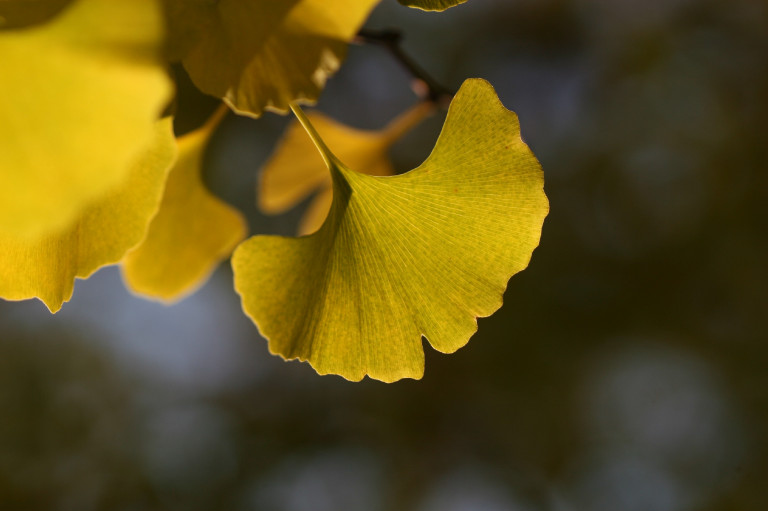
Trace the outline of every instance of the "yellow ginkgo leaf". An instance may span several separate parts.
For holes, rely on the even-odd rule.
[[[54,313],[72,296],[75,278],[86,278],[102,266],[118,262],[128,250],[137,245],[145,236],[149,223],[159,206],[166,177],[175,157],[176,151],[170,117],[156,123],[151,148],[135,158],[125,180],[95,203],[87,207],[71,226],[62,231],[35,240],[31,240],[0,233],[0,298],[16,301],[38,297]]]
[[[384,381],[421,377],[424,369],[423,336],[440,352],[453,352],[465,344],[477,328],[476,318],[490,315],[500,307],[508,278],[526,267],[540,238],[542,223],[548,211],[541,167],[521,138],[517,116],[502,106],[489,83],[475,79],[466,81],[451,104],[444,128],[430,157],[418,168],[401,176],[373,177],[347,168],[327,148],[298,107],[294,108],[323,154],[333,178],[333,206],[320,231],[305,237],[254,236],[236,248],[232,261],[236,286],[246,312],[269,341],[270,350],[288,359],[307,360],[320,374],[333,373],[357,381],[365,375]]]
[[[295,121],[290,126],[275,152],[262,170],[258,194],[260,209],[266,213],[280,213],[294,206],[312,192],[318,190],[318,194],[309,206],[300,224],[299,234],[308,234],[317,230],[325,219],[330,208],[332,198],[331,187],[331,176],[313,142],[299,122]],[[382,131],[368,131],[355,129],[339,123],[322,114],[314,112],[308,114],[308,118],[326,143],[333,148],[336,155],[349,167],[370,175],[383,176],[395,174],[387,153],[391,146],[409,130],[435,109],[434,104],[422,101],[391,122]]]
[[[182,53],[184,65],[196,86],[204,92],[221,98],[239,113],[257,117],[267,108],[287,112],[291,100],[316,100],[329,76],[337,70],[346,53],[347,45],[379,0],[221,0],[215,3],[206,1],[189,4],[189,0],[166,0],[173,36],[181,41],[173,44],[176,53]]]
[[[466,2],[468,0],[397,0],[403,5],[416,8],[427,11],[443,11],[449,8]]]
[[[140,294],[168,301],[177,300],[202,285],[219,262],[230,255],[235,246],[246,236],[246,223],[244,217],[236,210],[214,196],[206,189],[201,176],[203,155],[209,139],[218,123],[226,112],[226,107],[219,109],[203,127],[178,139],[179,157],[169,175],[160,209],[152,221],[145,240],[127,255],[122,264],[124,279],[129,288]]]
[[[154,125],[171,92],[171,82],[157,59],[163,40],[163,19],[156,3],[150,0],[79,0],[48,24],[0,33],[0,227],[0,232],[29,239],[65,228],[90,204],[126,178],[130,164],[151,142]]]

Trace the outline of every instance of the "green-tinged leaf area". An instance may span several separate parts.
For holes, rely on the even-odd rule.
[[[311,202],[300,223],[299,234],[309,234],[318,230],[327,216],[332,200],[332,180],[327,168],[301,124],[296,120],[289,127],[274,153],[262,169],[258,195],[259,208],[266,213],[280,213],[294,206],[312,192],[317,191],[317,195]],[[349,167],[366,174],[380,176],[394,175],[394,170],[387,153],[391,146],[409,130],[434,110],[434,104],[423,102],[416,105],[392,121],[382,130],[374,131],[360,130],[342,124],[318,112],[309,113],[308,118],[325,142],[334,149],[334,153]]]
[[[154,126],[172,91],[172,84],[159,60],[164,34],[162,14],[156,2],[149,0],[78,0],[50,22],[30,28],[0,32],[0,209],[0,233],[31,239],[66,228],[87,207],[125,179],[131,162],[151,144]]]
[[[72,225],[63,231],[48,235],[34,241],[0,233],[0,297],[9,300],[40,299],[54,313],[72,296],[75,277],[86,278],[102,266],[118,262],[127,251],[143,240],[150,221],[159,206],[166,177],[175,157],[176,151],[171,118],[156,122],[151,148],[135,158],[131,165],[126,179],[97,202],[90,205],[82,212]]]
[[[480,79],[467,80],[454,98],[442,132],[430,157],[419,168],[399,176],[377,177],[361,174],[346,167],[324,148],[333,178],[333,203],[328,218],[317,233],[304,237],[254,236],[239,246],[232,257],[236,287],[246,311],[269,342],[270,351],[286,358],[306,360],[321,374],[334,373],[356,382],[366,376],[388,382],[404,378],[421,378],[424,370],[423,335],[438,352],[451,353],[464,345],[477,329],[476,318],[488,316],[500,307],[508,278],[526,267],[540,238],[542,223],[548,211],[541,167],[521,138],[517,116],[503,107],[490,84]]]
[[[300,100],[311,102],[317,98],[328,77],[337,70],[346,53],[346,47],[379,0],[223,0],[216,2],[201,0],[190,2],[182,0],[165,0],[172,30],[173,52],[181,54],[184,65],[197,87],[204,92],[221,98],[240,114],[257,117],[266,109],[287,112],[291,101]]]
[[[449,8],[466,2],[468,0],[397,0],[403,5],[416,8],[427,11],[443,11]]]
[[[150,225],[147,235],[143,242],[126,256],[122,263],[123,276],[128,287],[138,294],[166,301],[175,301],[191,293],[203,284],[220,261],[229,256],[234,248],[246,236],[246,222],[242,214],[213,195],[206,189],[201,176],[203,157],[210,138],[223,112],[221,109],[212,119],[201,128],[178,139],[178,160],[170,172],[160,208]]]

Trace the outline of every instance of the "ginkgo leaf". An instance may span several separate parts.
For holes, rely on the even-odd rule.
[[[160,209],[152,221],[144,241],[127,255],[122,263],[124,279],[129,288],[140,294],[168,301],[177,300],[203,284],[219,262],[230,255],[235,246],[246,236],[246,223],[242,214],[211,194],[205,187],[201,176],[203,156],[211,135],[226,111],[226,107],[219,110],[203,127],[178,139],[178,160],[169,174]]]
[[[316,100],[329,76],[337,70],[346,53],[347,45],[379,0],[223,0],[214,3],[205,0],[189,5],[188,0],[166,0],[173,37],[183,40],[175,44],[177,52],[182,52],[184,65],[196,86],[204,92],[221,98],[239,113],[258,117],[265,108],[286,112],[292,100]]]
[[[319,153],[315,150],[313,142],[299,122],[295,121],[291,124],[275,152],[262,170],[258,196],[260,209],[267,213],[280,213],[294,206],[312,192],[318,190],[318,194],[309,206],[300,224],[299,234],[308,234],[317,230],[327,216],[331,202],[331,177]],[[377,131],[360,130],[341,124],[322,114],[314,112],[308,114],[310,121],[327,144],[334,149],[335,154],[351,168],[370,175],[383,176],[395,174],[387,153],[390,147],[408,131],[434,110],[434,104],[422,101],[388,124],[383,130]]]
[[[154,125],[172,90],[172,84],[157,59],[163,40],[163,20],[157,5],[151,0],[79,0],[48,24],[0,33],[1,67],[0,80],[0,232],[29,239],[63,228],[72,222],[83,209],[126,178],[131,161],[150,145]]]
[[[491,86],[482,79],[467,80],[453,100],[441,134],[430,157],[415,170],[398,176],[376,177],[352,171],[331,154],[298,107],[294,109],[318,145],[332,173],[334,200],[329,216],[319,231],[307,237],[254,236],[236,248],[232,261],[236,287],[245,310],[269,342],[270,351],[289,359],[307,360],[320,374],[333,373],[357,381],[365,375],[384,381],[422,377],[424,366],[423,335],[438,352],[452,352],[463,346],[477,329],[476,318],[490,315],[500,307],[508,278],[527,266],[533,249],[539,244],[542,222],[548,211],[541,167],[521,138],[517,116],[502,105]]]
[[[86,278],[102,266],[118,262],[128,251],[143,239],[149,223],[159,206],[166,177],[175,157],[176,152],[171,118],[156,122],[150,149],[134,159],[126,179],[97,202],[87,207],[69,228],[33,241],[0,233],[0,297],[10,300],[23,300],[37,297],[53,312],[58,311],[64,302],[69,300],[73,291],[75,277]]]
[[[300,236],[314,233],[320,228],[327,217],[331,207],[333,195],[331,186],[327,186],[322,188],[317,194],[308,207],[301,219],[298,228],[298,233]],[[394,172],[375,174],[381,176],[392,175]]]
[[[466,2],[468,0],[397,0],[403,5],[416,8],[427,11],[443,11],[449,8]]]

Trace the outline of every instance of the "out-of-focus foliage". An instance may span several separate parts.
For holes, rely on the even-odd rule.
[[[321,156],[303,127],[297,120],[290,125],[275,151],[262,170],[258,190],[258,201],[260,209],[266,213],[277,214],[295,206],[310,193],[317,192],[316,196],[308,207],[299,225],[299,235],[310,234],[318,230],[327,216],[332,200],[332,181],[331,176]],[[387,153],[392,145],[435,108],[431,103],[421,102],[388,124],[384,129],[377,131],[358,130],[339,123],[321,113],[311,112],[307,116],[326,144],[346,167],[374,176],[387,176],[395,173]]]
[[[359,173],[341,164],[314,132],[313,136],[333,178],[333,203],[327,220],[316,234],[298,239],[258,235],[240,245],[233,256],[236,289],[243,299],[244,310],[258,325],[261,333],[270,341],[270,350],[289,359],[307,360],[320,374],[334,373],[356,382],[365,376],[389,382],[405,377],[420,378],[424,372],[423,335],[436,350],[450,354],[465,344],[477,328],[476,319],[494,313],[500,306],[508,278],[525,268],[540,237],[542,222],[548,211],[540,165],[522,140],[516,115],[504,108],[487,81],[467,80],[453,100],[442,132],[429,159],[416,169],[400,176],[378,177]]]
[[[16,510],[57,508],[66,499],[77,509],[87,508],[94,498],[106,507],[120,507],[125,501],[134,500],[134,494],[150,490],[136,458],[135,425],[129,385],[115,371],[112,363],[104,354],[85,343],[80,333],[60,327],[55,339],[43,339],[7,328],[3,329],[0,345],[0,413],[5,419],[0,422],[0,500],[3,508]],[[99,488],[98,496],[93,496],[94,487]]]
[[[169,99],[172,87],[158,56],[163,34],[161,14],[153,2],[128,0],[80,0],[60,16],[47,24],[23,30],[0,32],[0,53],[2,60],[0,85],[0,233],[31,240],[56,230],[62,231],[93,201],[108,193],[126,179],[132,162],[151,143],[155,121]]]
[[[127,285],[137,293],[168,301],[176,300],[191,292],[204,283],[217,264],[229,256],[233,249],[246,235],[245,221],[241,213],[211,194],[203,184],[201,175],[204,153],[210,138],[226,110],[220,108],[204,126],[178,139],[178,159],[169,174],[160,208],[150,225],[144,240],[123,259],[122,268]]]
[[[170,14],[172,44],[176,45],[174,52],[180,53],[185,67],[199,89],[225,100],[236,112],[259,117],[265,108],[287,111],[290,102],[296,100],[315,101],[328,77],[337,70],[346,52],[346,46],[379,0],[293,0],[277,2],[270,0],[245,1],[229,0],[213,3],[204,1],[191,5],[185,0],[165,0]]]
[[[156,124],[151,148],[136,156],[130,166],[127,179],[97,202],[89,204],[78,216],[74,224],[61,231],[30,240],[26,238],[0,233],[0,297],[11,300],[23,300],[37,297],[54,313],[73,295],[75,277],[86,278],[102,266],[117,263],[132,248],[142,241],[152,218],[158,210],[167,174],[176,156],[171,117]]]
[[[442,11],[449,8],[466,2],[468,0],[397,0],[402,4],[411,7],[413,7],[428,11]]]

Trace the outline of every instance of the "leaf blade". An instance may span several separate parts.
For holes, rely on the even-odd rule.
[[[170,117],[156,123],[152,147],[134,160],[126,180],[99,201],[88,206],[69,227],[64,230],[32,240],[0,233],[0,297],[9,300],[22,300],[39,298],[51,312],[56,312],[72,296],[75,278],[87,278],[100,267],[118,262],[128,251],[143,239],[148,225],[159,205],[166,177],[176,153]]]
[[[151,143],[155,122],[171,93],[172,85],[158,57],[162,42],[163,24],[159,8],[151,1],[117,0],[111,2],[80,0],[48,24],[0,34],[0,48],[4,69],[0,79],[0,180],[0,231],[32,239],[46,233],[64,229],[91,202],[96,200],[126,177],[131,160]]]
[[[297,120],[289,126],[275,151],[261,170],[258,197],[259,209],[268,214],[280,213],[294,206],[311,193],[318,192],[300,221],[299,235],[312,234],[320,227],[327,216],[331,202],[331,177],[320,154],[314,148],[314,143]],[[435,106],[427,101],[416,104],[380,130],[373,131],[356,129],[340,123],[318,112],[310,112],[307,116],[313,126],[344,163],[362,173],[379,176],[393,175],[395,171],[387,153],[391,146],[411,129],[434,111]]]
[[[434,151],[423,165],[408,173],[390,177],[374,177],[352,171],[337,162],[332,165],[334,200],[327,220],[316,234],[298,239],[269,236],[252,237],[237,248],[232,258],[236,291],[240,294],[244,309],[269,341],[270,351],[289,359],[307,360],[320,374],[332,373],[357,382],[366,375],[384,381],[422,377],[424,358],[421,342],[422,335],[439,351],[452,352],[464,345],[477,329],[476,318],[490,315],[500,307],[508,278],[527,266],[533,249],[538,245],[543,220],[548,211],[540,165],[520,137],[518,118],[503,107],[489,83],[481,80],[468,80],[457,93]]]
[[[346,54],[347,45],[379,0],[292,0],[277,2],[266,0],[246,2],[239,0],[223,0],[212,6],[203,1],[202,8],[208,9],[198,16],[199,22],[194,26],[185,28],[184,32],[197,34],[197,40],[180,45],[188,49],[182,61],[197,87],[204,92],[223,99],[232,109],[242,115],[257,117],[266,109],[287,113],[291,101],[300,100],[308,103],[316,100],[328,77],[336,71]],[[166,0],[170,12],[175,13],[181,0]]]
[[[146,236],[141,244],[128,253],[122,262],[123,279],[130,290],[142,296],[161,300],[169,303],[177,301],[191,293],[204,284],[219,262],[229,256],[236,246],[246,235],[246,221],[241,213],[208,191],[202,180],[202,160],[209,141],[217,124],[215,120],[177,140],[179,156],[169,174],[159,211],[152,220]]]

